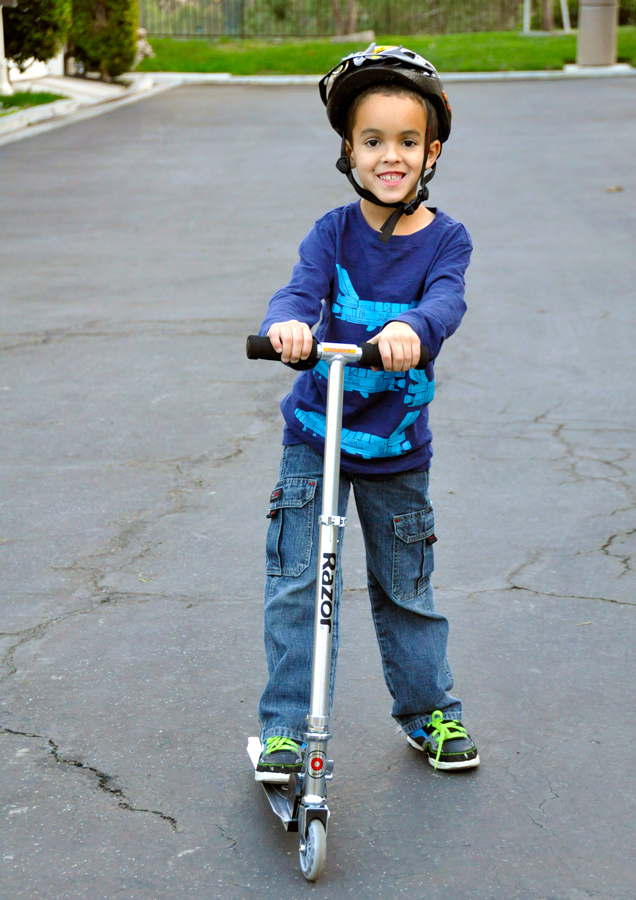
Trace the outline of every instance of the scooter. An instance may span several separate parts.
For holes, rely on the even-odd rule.
[[[338,516],[338,503],[344,379],[345,366],[357,363],[360,368],[384,368],[377,344],[363,343],[359,345],[320,343],[314,339],[312,350],[308,359],[290,366],[300,370],[313,368],[320,362],[328,365],[328,377],[325,432],[322,511],[319,520],[319,541],[311,689],[304,741],[306,745],[302,772],[289,775],[257,773],[256,768],[261,751],[261,740],[257,737],[249,737],[247,751],[254,768],[256,779],[262,784],[273,811],[281,820],[287,831],[300,834],[299,857],[302,874],[308,881],[316,882],[323,873],[326,857],[329,813],[326,786],[333,776],[333,761],[328,759],[330,678],[332,647],[333,591],[340,540],[340,530],[346,526],[346,518]],[[251,336],[247,340],[246,352],[249,359],[281,360],[281,355],[276,352],[267,337]],[[417,369],[424,369],[429,360],[428,350],[422,346]]]

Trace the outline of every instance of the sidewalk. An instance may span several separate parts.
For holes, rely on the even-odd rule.
[[[21,79],[13,83],[15,92],[48,93],[61,95],[64,99],[28,108],[0,117],[0,137],[22,131],[44,121],[64,118],[81,109],[107,104],[119,105],[118,101],[152,90],[154,86],[154,79],[144,73],[135,73],[128,76],[131,84],[105,83],[100,81],[62,76],[48,75],[30,79]],[[109,111],[106,106],[103,111]]]

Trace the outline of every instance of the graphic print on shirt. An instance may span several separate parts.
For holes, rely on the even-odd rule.
[[[365,459],[398,456],[411,449],[411,443],[405,438],[404,431],[413,424],[420,414],[420,410],[408,412],[402,421],[389,437],[385,438],[369,433],[355,431],[343,428],[341,439],[341,449],[353,455],[360,455]],[[316,412],[306,411],[297,408],[293,411],[295,416],[301,423],[304,431],[311,430],[315,436],[325,437],[325,416]]]
[[[344,370],[344,391],[357,391],[366,399],[370,394],[388,391],[397,391],[405,387],[406,381],[403,373],[394,373],[381,371],[375,372],[369,369],[346,366]],[[328,364],[321,359],[314,368],[315,373],[326,380],[328,376]]]
[[[429,381],[424,370],[411,369],[408,373],[412,382],[409,384],[408,391],[404,397],[404,403],[414,407],[430,403],[433,399],[435,385],[434,381]]]
[[[373,331],[407,310],[417,307],[417,302],[405,303],[379,302],[361,300],[353,287],[349,276],[346,270],[336,263],[338,277],[339,291],[338,295],[332,306],[332,312],[338,318],[360,325],[365,325],[368,331]]]

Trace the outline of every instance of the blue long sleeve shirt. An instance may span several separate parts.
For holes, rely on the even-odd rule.
[[[295,319],[309,324],[319,341],[359,344],[372,338],[390,321],[407,322],[428,349],[431,359],[426,370],[403,373],[373,372],[355,365],[345,367],[341,468],[354,475],[380,476],[403,471],[428,469],[432,455],[432,436],[428,420],[428,406],[434,394],[434,362],[445,339],[457,329],[465,312],[464,277],[473,246],[466,228],[439,210],[429,226],[411,235],[393,235],[386,245],[363,217],[359,201],[333,210],[318,220],[300,245],[299,258],[288,285],[276,292],[270,302],[259,333],[264,336],[272,324]],[[280,407],[285,421],[283,444],[306,443],[322,453],[324,449],[327,365],[321,361],[314,369],[300,373]]]

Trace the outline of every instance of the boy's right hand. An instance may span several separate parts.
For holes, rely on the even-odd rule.
[[[286,322],[276,323],[271,326],[267,333],[274,349],[282,354],[281,361],[285,363],[296,363],[301,359],[305,360],[309,357],[313,344],[313,337],[307,324],[295,320],[291,320]]]

